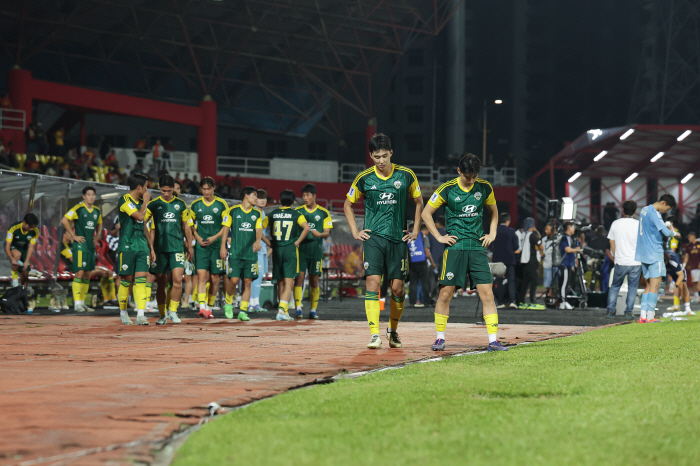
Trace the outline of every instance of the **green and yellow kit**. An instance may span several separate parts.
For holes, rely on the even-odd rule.
[[[290,207],[281,207],[271,212],[265,219],[262,226],[266,226],[265,222],[269,222],[269,226],[271,234],[270,239],[272,245],[273,273],[273,280],[288,278],[295,278],[299,272],[299,251],[294,244],[299,238],[303,230],[303,225],[307,222],[302,214]]]
[[[251,206],[247,212],[241,204],[230,207],[223,225],[229,227],[231,232],[231,244],[228,261],[228,278],[248,278],[257,279],[258,275],[258,269],[257,252],[253,252],[253,248],[256,238],[256,230],[263,230],[262,215],[261,210]]]
[[[496,204],[492,186],[486,181],[478,178],[468,190],[459,183],[460,178],[455,178],[439,187],[431,197],[428,204],[436,209],[445,204],[446,230],[448,235],[452,235],[458,238],[456,243],[452,246],[447,246],[443,254],[443,265],[440,275],[440,283],[444,285],[463,287],[466,280],[466,275],[470,275],[474,284],[491,284],[493,280],[488,261],[488,257],[480,239],[484,236],[483,227],[483,213],[484,205],[490,206]]]
[[[151,266],[150,273],[155,274],[169,273],[175,269],[185,267],[185,259],[183,237],[185,236],[182,223],[192,224],[185,202],[175,196],[169,202],[159,197],[149,202],[145,215],[145,221],[153,220],[155,234],[154,239],[154,249],[156,253],[156,261]]]
[[[22,220],[11,225],[7,232],[6,241],[10,241],[10,249],[20,251],[21,255],[20,259],[23,263],[26,259],[26,257],[30,244],[36,245],[39,234],[38,227],[25,232],[22,228],[23,222]]]
[[[137,220],[131,216],[133,213],[139,211],[143,205],[143,199],[137,200],[132,197],[130,192],[119,198],[117,208],[119,217],[120,229],[119,245],[117,249],[118,265],[119,269],[118,274],[125,276],[133,275],[139,272],[148,272],[150,264],[150,251],[145,234],[143,220]]]
[[[82,202],[66,212],[65,217],[72,221],[75,235],[84,237],[85,241],[81,243],[74,241],[71,248],[73,253],[72,268],[72,272],[77,272],[81,270],[87,271],[91,271],[95,270],[95,264],[96,256],[94,241],[94,237],[98,226],[103,223],[100,209],[94,206],[90,209]]]
[[[295,209],[302,214],[309,225],[310,231],[307,237],[301,244],[299,248],[299,268],[301,272],[311,275],[321,275],[322,271],[323,255],[322,238],[317,238],[312,235],[312,231],[316,231],[322,233],[325,228],[332,229],[333,227],[330,212],[327,210],[317,205],[314,210],[310,210],[304,205]]]
[[[197,233],[203,240],[216,235],[222,228],[226,213],[228,209],[228,204],[222,199],[216,196],[211,202],[207,202],[203,197],[192,202],[190,207],[191,217],[197,229]],[[197,243],[195,247],[195,266],[196,270],[206,270],[213,274],[220,274],[224,273],[224,264],[220,257],[221,237],[210,245],[203,247]]]

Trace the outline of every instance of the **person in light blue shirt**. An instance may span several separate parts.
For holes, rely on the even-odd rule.
[[[643,274],[647,282],[646,288],[641,301],[640,323],[659,322],[655,318],[655,309],[658,299],[658,290],[662,277],[666,277],[666,269],[664,261],[664,236],[669,237],[678,234],[667,228],[661,216],[676,207],[676,200],[672,195],[665,193],[656,202],[643,208],[640,215],[635,256],[635,260],[641,262]]]

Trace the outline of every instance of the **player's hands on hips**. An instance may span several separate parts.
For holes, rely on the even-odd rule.
[[[479,241],[482,241],[482,245],[483,247],[487,247],[495,240],[496,234],[495,232],[482,236]]]
[[[452,246],[456,243],[458,239],[456,236],[452,235],[443,235],[436,238],[438,242]]]
[[[85,237],[81,236],[75,236],[73,240],[79,243],[84,243],[85,241]]]
[[[354,235],[353,236],[356,240],[365,241],[371,238],[370,237],[368,233],[372,230],[365,229],[352,234]]]
[[[253,245],[253,252],[257,253],[257,252],[261,250],[261,242],[259,241],[255,241]]]
[[[415,241],[418,237],[418,233],[410,232],[407,231],[409,230],[402,230],[405,234],[402,239],[402,241],[410,243],[411,241]]]

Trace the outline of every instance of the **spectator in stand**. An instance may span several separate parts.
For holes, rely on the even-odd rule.
[[[164,148],[166,152],[173,152],[175,149],[171,138],[169,138],[166,143],[165,142]]]
[[[131,172],[133,174],[144,174],[143,160],[138,160],[135,167],[134,168]]]
[[[516,300],[515,273],[515,267],[517,262],[516,255],[520,253],[519,241],[514,230],[509,227],[511,218],[509,214],[504,212],[500,214],[497,230],[496,238],[491,245],[491,249],[493,253],[492,262],[502,262],[506,267],[506,275],[502,279],[498,279],[497,296],[499,302],[498,309],[502,309],[507,307],[517,309]],[[504,290],[507,286],[507,298]]]
[[[104,165],[107,166],[111,167],[111,168],[116,170],[120,167],[119,166],[114,149],[110,149],[110,152],[109,152],[104,160]]]
[[[193,195],[197,195],[200,194],[201,190],[199,182],[196,175],[195,175],[189,185],[188,189],[188,193]]]
[[[163,157],[164,148],[161,143],[160,140],[156,140],[155,144],[152,147],[152,160],[153,166],[157,174],[161,169],[163,165],[162,155]]]
[[[183,190],[187,193],[189,189],[189,185],[191,182],[191,178],[190,180],[186,173],[185,175],[181,180],[181,185]]]
[[[606,317],[614,319],[619,292],[625,278],[627,278],[628,290],[625,312],[625,318],[632,320],[633,316],[634,303],[637,295],[637,291],[642,271],[641,262],[635,260],[638,236],[639,222],[634,217],[637,207],[636,201],[625,201],[622,206],[623,212],[623,218],[614,221],[607,236],[610,243],[610,250],[614,263],[614,271],[612,283],[608,293],[607,310]]]
[[[142,137],[138,139],[134,147],[135,148],[134,152],[137,158],[137,161],[142,161],[148,153],[146,149],[147,149],[147,144],[146,140],[144,136],[142,136]]]
[[[34,123],[30,123],[25,131],[25,145],[27,154],[38,154],[39,146],[36,135],[35,127]]]
[[[120,180],[120,176],[114,168],[111,168],[107,176],[107,182],[111,184],[119,184]]]
[[[347,256],[343,265],[343,269],[344,273],[354,275],[358,277],[364,276],[364,269],[363,264],[361,259],[362,253],[362,249],[361,245],[354,245],[352,251]]]
[[[86,142],[87,148],[94,154],[99,154],[100,138],[94,129],[93,129],[87,137]]]
[[[168,164],[167,165],[167,169],[169,172],[172,168],[171,166],[172,152],[174,152],[174,146],[172,142],[172,139],[168,139],[168,140],[163,147],[164,147],[163,158],[163,162]]]
[[[223,198],[228,199],[230,199],[232,194],[231,186],[226,183],[223,181],[219,181],[215,190],[217,194]]]
[[[688,284],[689,292],[692,288],[692,284],[695,283],[694,303],[700,302],[700,242],[697,241],[696,233],[692,231],[688,233],[688,244],[684,247],[685,253],[683,259],[683,268],[690,271],[690,279]]]
[[[48,176],[57,176],[57,172],[56,165],[53,163],[49,163],[46,168],[44,174]]]
[[[61,127],[55,131],[54,136],[54,154],[60,157],[64,157],[66,153],[64,138],[65,138],[65,131],[64,127]]]
[[[543,248],[541,238],[539,233],[535,227],[535,222],[533,218],[529,217],[523,221],[523,227],[526,233],[523,242],[520,259],[522,266],[523,274],[523,278],[520,284],[518,299],[519,308],[524,309],[535,309],[544,308],[536,304],[536,290],[539,279],[539,262],[537,252],[543,253]],[[530,305],[525,302],[528,288],[530,292]]]

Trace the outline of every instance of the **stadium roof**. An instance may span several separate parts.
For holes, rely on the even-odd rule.
[[[340,136],[343,132],[339,112],[331,104],[341,104],[371,118],[383,95],[372,95],[372,87],[386,90],[390,81],[385,73],[376,75],[382,65],[395,70],[401,55],[422,36],[439,34],[456,9],[454,0],[88,0],[41,2],[22,1],[3,2],[0,8],[0,61],[31,70],[36,78],[152,98],[196,103],[209,94],[218,103],[219,123],[297,135],[305,135],[324,115],[328,117],[324,130]]]
[[[595,129],[587,131],[555,156],[551,161],[553,168],[567,170],[570,176],[579,171],[583,176],[598,177],[619,177],[626,179],[635,173],[639,176],[652,178],[665,177],[682,179],[690,173],[696,174],[700,169],[700,126],[688,125],[646,125],[637,124],[607,129]],[[550,168],[546,165],[535,177]]]

